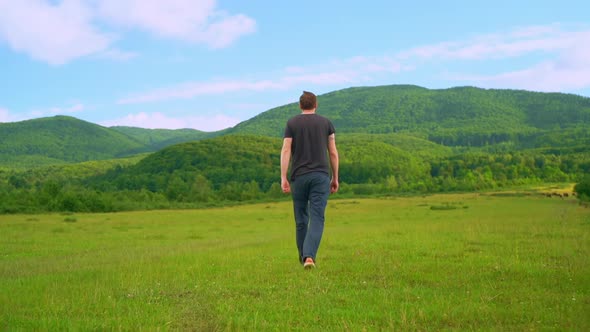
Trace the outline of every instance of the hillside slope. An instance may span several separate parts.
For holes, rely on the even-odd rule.
[[[69,116],[56,116],[11,123],[0,123],[0,166],[19,167],[29,167],[108,159],[133,155],[140,153],[157,151],[168,146],[184,142],[198,140],[217,135],[223,132],[215,133],[208,133],[192,129],[169,130],[165,129],[149,129],[130,127],[104,127]]]
[[[25,162],[31,166],[64,162],[75,162],[106,159],[129,154],[127,152],[141,148],[143,144],[117,131],[71,117],[63,116],[48,117],[12,123],[0,123],[0,164],[14,164],[18,165]]]
[[[218,132],[205,132],[193,129],[151,129],[123,126],[114,126],[109,128],[124,134],[138,141],[144,145],[143,152],[151,152],[156,151],[171,145],[213,137],[218,135]]]
[[[89,181],[95,186],[104,190],[136,190],[145,189],[156,192],[178,191],[189,192],[199,188],[192,188],[197,178],[201,178],[201,186],[206,181],[211,188],[217,190],[243,189],[243,186],[254,182],[257,189],[267,192],[273,184],[277,184],[280,173],[280,152],[282,141],[278,138],[253,135],[229,135],[211,139],[189,142],[168,147],[150,155],[130,167],[117,169]],[[449,155],[447,149],[426,141],[397,134],[381,135],[376,139],[368,135],[359,135],[343,138],[339,148],[341,172],[341,177],[360,183],[381,180],[392,174],[397,174],[400,180],[407,181],[427,175],[429,171],[426,155],[439,156]]]
[[[400,85],[350,88],[318,96],[318,113],[331,118],[339,133],[387,133],[396,132],[417,134],[426,137],[435,142],[449,145],[480,146],[514,140],[524,140],[531,147],[530,140],[547,131],[567,131],[581,128],[590,129],[590,98],[560,93],[544,93],[516,90],[488,90],[470,87],[462,87],[440,90],[432,90],[416,86]],[[234,133],[251,133],[280,137],[287,119],[299,113],[297,102],[270,110],[239,124],[229,132]]]

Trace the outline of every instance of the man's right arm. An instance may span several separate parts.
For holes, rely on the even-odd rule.
[[[330,189],[331,189],[331,193],[337,192],[339,188],[339,157],[336,145],[335,138],[335,134],[331,134],[328,139],[328,149],[332,173],[332,177]]]
[[[287,137],[283,139],[283,144],[280,157],[281,177],[281,188],[284,193],[290,193],[290,184],[287,175],[290,163],[291,155],[291,151],[292,139],[291,137]]]

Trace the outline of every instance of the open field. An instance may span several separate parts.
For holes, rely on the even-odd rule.
[[[107,214],[45,215],[0,215],[0,330],[168,330],[334,330],[338,331],[385,330],[590,330],[590,209],[579,207],[573,198],[564,199],[528,196],[462,194],[406,198],[333,200],[329,204],[325,234],[318,257],[318,269],[305,272],[297,261],[291,205],[287,202],[203,210],[157,211]]]

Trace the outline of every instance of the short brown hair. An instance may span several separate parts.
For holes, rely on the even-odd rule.
[[[303,91],[303,93],[300,97],[299,102],[300,108],[303,110],[311,110],[316,108],[317,106],[317,99],[316,95],[312,93],[307,91]]]

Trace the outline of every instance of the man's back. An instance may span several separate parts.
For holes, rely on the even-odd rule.
[[[329,136],[335,133],[334,127],[328,119],[322,116],[315,114],[300,114],[290,119],[287,123],[284,138],[292,138],[291,152],[292,150],[291,180],[293,180],[298,176],[312,172],[322,172],[328,174],[330,166],[327,155]]]

